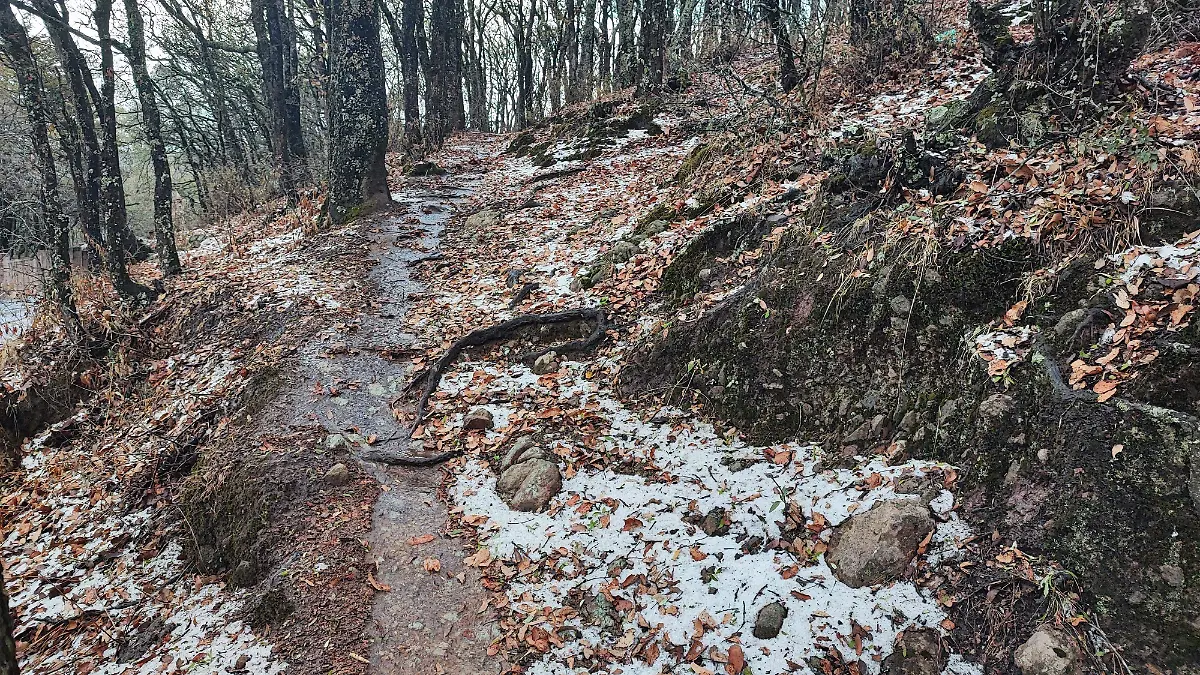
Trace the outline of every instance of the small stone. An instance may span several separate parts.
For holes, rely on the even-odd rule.
[[[1013,398],[1009,395],[997,393],[988,397],[981,402],[978,409],[980,419],[986,428],[994,428],[1009,416],[1015,405]]]
[[[912,302],[906,297],[901,294],[890,299],[889,304],[894,314],[904,317],[908,316],[911,312],[912,308]]]
[[[347,440],[340,434],[331,434],[326,437],[325,442],[326,448],[330,450],[335,450],[345,445]]]
[[[483,408],[476,408],[467,414],[464,419],[463,426],[463,430],[477,430],[492,429],[494,426],[494,419],[491,412]]]
[[[537,375],[544,375],[558,370],[559,364],[557,354],[552,351],[538,357],[534,362],[531,368],[532,372]]]
[[[500,472],[502,473],[510,467],[519,463],[528,458],[523,455],[528,451],[535,448],[536,442],[532,436],[524,435],[515,440],[500,465]]]
[[[496,491],[514,510],[528,512],[539,511],[545,508],[549,502],[562,488],[562,478],[557,463],[544,459],[530,459],[510,467],[502,473],[497,483]]]
[[[1044,626],[1033,633],[1031,637],[1015,651],[1014,662],[1023,675],[1076,675],[1082,672],[1079,652],[1071,640],[1061,632],[1049,626]]]
[[[234,670],[244,670],[249,662],[249,655],[245,654],[241,654],[235,663]]]
[[[730,526],[730,522],[728,514],[724,508],[716,507],[709,511],[704,517],[701,523],[701,529],[709,536],[723,536],[729,533]]]
[[[848,585],[855,588],[873,585],[901,577],[914,557],[921,542],[935,526],[928,508],[921,501],[909,499],[897,499],[878,503],[868,511],[854,515],[837,528],[831,538],[826,558],[837,578]]]
[[[697,275],[698,279],[701,283],[707,283],[711,278],[713,274],[713,270],[710,268],[704,268],[699,271]]]
[[[327,485],[334,486],[342,486],[348,483],[350,479],[350,474],[347,465],[340,462],[331,466],[324,476],[324,481]]]
[[[883,662],[882,675],[939,675],[943,670],[945,664],[938,634],[932,630],[906,630],[901,638],[896,644],[891,655]]]
[[[242,560],[230,573],[227,580],[229,585],[233,588],[246,588],[254,585],[256,578],[254,567],[250,561]]]
[[[778,602],[773,602],[759,609],[753,630],[754,637],[761,639],[770,639],[775,637],[780,633],[784,620],[788,614],[785,606]]]

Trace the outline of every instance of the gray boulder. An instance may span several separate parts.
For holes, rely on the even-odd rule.
[[[830,541],[826,560],[839,580],[852,587],[860,587],[882,583],[901,577],[914,557],[921,542],[935,525],[927,506],[918,500],[899,499],[880,502],[869,510],[851,517],[836,529]]]
[[[349,482],[350,478],[349,470],[346,464],[342,463],[337,463],[329,468],[324,477],[324,482],[331,486],[344,486]]]
[[[1073,641],[1060,631],[1048,626],[1044,626],[1033,633],[1031,637],[1015,651],[1014,662],[1023,675],[1077,675],[1082,672],[1080,655]]]
[[[562,490],[562,478],[557,463],[544,459],[530,459],[509,467],[501,475],[498,481],[496,491],[513,510],[528,512],[543,510],[552,498]]]

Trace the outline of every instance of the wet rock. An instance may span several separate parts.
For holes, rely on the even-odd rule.
[[[494,426],[494,419],[492,413],[484,408],[476,408],[470,412],[464,417],[463,426],[463,430],[477,430],[492,429]]]
[[[1075,675],[1082,672],[1079,653],[1073,642],[1062,632],[1048,626],[1044,626],[1036,631],[1024,644],[1017,648],[1014,657],[1014,661],[1022,675]]]
[[[509,506],[515,510],[527,512],[543,510],[550,501],[562,489],[562,478],[557,463],[544,459],[531,459],[510,467],[500,476],[496,490]]]
[[[919,544],[935,525],[928,508],[920,501],[908,499],[882,501],[866,512],[853,516],[838,527],[831,538],[826,558],[838,579],[852,587],[868,586],[899,578],[904,572],[915,555]]]
[[[336,487],[346,485],[350,479],[350,473],[346,464],[340,462],[330,467],[324,476],[324,482],[328,485]]]
[[[538,357],[534,362],[531,369],[534,374],[543,375],[557,371],[559,367],[558,356],[555,352],[551,351]]]
[[[709,511],[704,517],[700,526],[703,531],[709,536],[723,536],[728,534],[731,524],[728,513],[724,508],[717,507]]]
[[[780,632],[784,621],[787,615],[787,608],[779,602],[772,602],[759,610],[753,630],[754,637],[761,639],[770,639],[776,637]]]
[[[945,666],[944,659],[938,634],[932,630],[907,630],[896,644],[891,655],[883,662],[882,675],[939,675]]]

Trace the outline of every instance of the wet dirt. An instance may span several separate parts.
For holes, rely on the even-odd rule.
[[[397,204],[390,212],[373,219],[358,230],[375,264],[367,281],[375,290],[373,303],[356,323],[318,333],[298,351],[296,372],[268,415],[268,425],[302,427],[318,424],[327,432],[322,449],[330,464],[350,461],[377,481],[382,489],[372,511],[366,566],[380,591],[375,593],[366,638],[370,645],[369,671],[380,675],[498,673],[499,665],[485,653],[496,636],[486,614],[478,612],[486,596],[476,571],[463,565],[465,540],[447,536],[448,509],[437,495],[442,469],[393,466],[374,460],[381,455],[419,456],[420,447],[411,448],[406,427],[392,413],[392,402],[409,403],[403,389],[411,376],[411,362],[401,356],[414,340],[400,328],[412,296],[423,290],[414,277],[416,266],[436,253],[440,235],[453,212],[473,195],[481,177],[461,175],[411,180],[403,191],[392,195]],[[427,572],[425,560],[438,559],[440,571]],[[332,490],[316,475],[315,490]],[[432,541],[417,543],[423,535],[433,535]]]

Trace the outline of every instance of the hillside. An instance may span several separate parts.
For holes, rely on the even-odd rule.
[[[708,62],[650,96],[628,87],[570,105],[514,133],[458,132],[428,155],[388,154],[385,206],[360,212],[314,189],[279,198],[181,237],[182,276],[164,276],[149,262],[131,263],[130,276],[158,292],[139,306],[97,280],[75,290],[80,326],[103,339],[78,349],[68,323],[47,310],[3,350],[4,428],[11,468],[0,476],[4,573],[24,673],[719,673],[930,674],[1200,673],[1200,231],[1200,44],[1163,33],[1145,40],[1114,95],[1076,115],[1008,102],[988,87],[1005,69],[962,2],[942,9],[935,40],[866,82],[860,54],[837,32],[805,85],[783,93],[775,48],[746,46],[731,63]],[[1030,11],[1020,5],[995,9],[1019,44],[1035,45]]]

